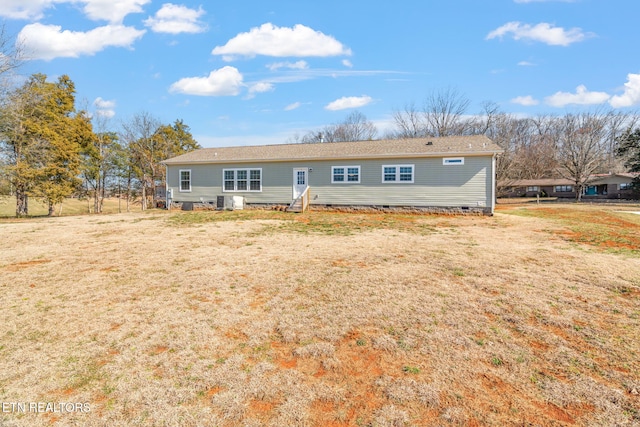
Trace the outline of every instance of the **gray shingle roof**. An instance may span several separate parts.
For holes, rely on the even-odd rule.
[[[165,164],[220,163],[239,162],[345,159],[419,157],[433,157],[475,155],[491,155],[503,151],[500,147],[485,136],[461,136],[457,137],[401,139],[397,140],[381,140],[333,143],[295,144],[284,144],[253,146],[243,146],[199,149],[164,161]]]

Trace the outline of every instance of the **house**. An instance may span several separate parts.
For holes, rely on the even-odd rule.
[[[501,182],[498,184],[501,193],[508,197],[535,197],[538,195],[545,197],[572,198],[576,198],[575,187],[575,182],[565,178],[545,178],[541,179],[517,180]],[[631,181],[639,174],[629,173],[612,173],[610,174],[597,174],[591,175],[587,181],[582,195],[583,199],[630,199],[635,197],[631,188]]]
[[[164,161],[167,171],[167,193],[174,205],[202,203],[219,207],[233,195],[248,207],[287,205],[292,209],[303,210],[308,206],[340,208],[344,207],[407,208],[429,211],[448,211],[493,214],[495,202],[495,156],[503,150],[485,136],[466,136],[459,137],[402,139],[331,143],[266,145],[200,149]]]

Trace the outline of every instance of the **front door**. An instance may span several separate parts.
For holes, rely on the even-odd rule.
[[[293,199],[295,200],[304,192],[308,185],[308,168],[293,168]]]

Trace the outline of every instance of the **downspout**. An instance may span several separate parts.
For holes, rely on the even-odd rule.
[[[168,183],[169,181],[169,169],[167,164],[166,163],[164,164],[165,170],[165,198],[166,208],[169,212],[171,209],[171,200],[172,198],[170,192]]]
[[[496,159],[497,155],[495,152],[492,157],[492,173],[491,194],[491,215],[495,214],[494,213],[495,206],[496,200]]]

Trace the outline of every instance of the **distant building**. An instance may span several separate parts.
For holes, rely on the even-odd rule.
[[[538,196],[545,197],[575,198],[576,194],[573,181],[563,178],[545,178],[541,179],[502,181],[498,183],[499,190],[500,194],[506,197],[534,197]],[[583,192],[582,197],[586,199],[630,199],[637,197],[631,189],[631,182],[639,174],[629,173],[618,173],[616,174],[597,174],[591,175],[587,181]]]

